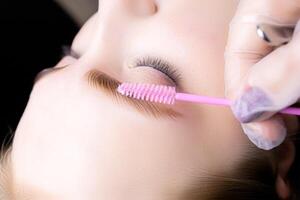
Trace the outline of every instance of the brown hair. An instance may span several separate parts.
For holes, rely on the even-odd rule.
[[[11,175],[10,166],[10,158],[11,147],[6,149],[2,148],[1,147],[0,158],[0,200],[6,200],[11,199],[10,192],[8,191],[11,191],[11,188],[10,188],[12,185],[10,181],[12,180],[10,176]]]
[[[11,154],[12,148],[11,144],[14,136],[14,132],[10,130],[6,137],[5,137],[4,141],[1,146],[0,153],[0,200],[11,200],[13,199],[11,195],[12,195],[12,189],[13,185],[11,181],[12,181],[11,162]]]
[[[289,181],[290,179],[292,189],[293,189],[294,194],[292,199],[295,200],[300,199],[300,134],[299,134],[290,139],[294,141],[296,148],[296,154],[295,161],[290,170],[288,176]]]
[[[275,185],[277,170],[275,165],[277,156],[279,153],[281,146],[278,147],[271,151],[264,151],[259,149],[252,145],[249,149],[249,154],[245,156],[245,158],[230,174],[222,176],[209,174],[207,177],[201,177],[201,183],[195,184],[195,187],[190,191],[188,191],[184,199],[193,200],[200,200],[204,199],[209,200],[279,200]],[[299,150],[300,146],[300,135],[295,135],[288,138],[286,141],[293,141],[296,147],[296,157],[287,177],[290,182],[292,192],[290,200],[297,200],[300,196],[299,192],[300,172],[300,162],[299,164],[300,154]]]

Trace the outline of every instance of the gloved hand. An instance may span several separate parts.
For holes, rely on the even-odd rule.
[[[265,150],[269,150],[281,144],[286,137],[287,131],[282,116],[276,113],[280,110],[289,106],[297,102],[300,96],[300,24],[298,21],[300,18],[300,0],[241,0],[235,16],[231,23],[227,47],[225,54],[226,65],[225,72],[226,98],[233,100],[232,109],[236,117],[242,124],[243,130],[250,140],[258,147]],[[278,25],[297,25],[291,42],[276,49],[269,46],[267,42],[258,37],[256,30],[256,25],[263,22]]]

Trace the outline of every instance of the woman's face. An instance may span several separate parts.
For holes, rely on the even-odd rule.
[[[74,51],[81,55],[79,59],[66,57],[52,70],[42,74],[35,83],[28,105],[18,126],[13,144],[12,156],[14,179],[19,189],[38,199],[123,199],[170,199],[182,193],[205,175],[229,173],[247,152],[249,144],[229,108],[185,103],[179,103],[172,107],[160,105],[154,113],[142,111],[149,108],[137,107],[124,98],[117,101],[114,95],[102,86],[97,87],[89,81],[87,74],[103,73],[119,82],[141,82],[171,85],[177,85],[179,91],[223,98],[224,90],[224,61],[223,57],[229,22],[236,8],[237,0],[218,1],[206,0],[139,1],[121,0],[101,0],[99,12],[83,28],[75,39],[72,47]],[[160,59],[169,63],[180,79],[177,83],[150,63],[145,62],[143,66],[135,66],[138,60],[147,60],[156,60]]]

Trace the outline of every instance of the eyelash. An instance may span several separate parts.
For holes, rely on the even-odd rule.
[[[151,115],[155,117],[166,116],[162,113],[167,113],[167,116],[174,119],[180,116],[181,116],[181,114],[169,108],[164,107],[152,102],[142,101],[127,97],[122,95],[117,92],[116,93],[116,89],[119,85],[121,83],[113,79],[107,75],[97,70],[92,70],[86,74],[89,85],[91,85],[96,88],[102,88],[106,90],[110,95],[114,96],[117,101],[119,102],[123,102],[122,100],[130,104],[143,112],[149,113]]]
[[[180,75],[176,69],[169,63],[159,58],[153,57],[142,57],[144,58],[137,59],[135,62],[135,67],[150,67],[157,70],[161,72],[167,76],[169,77],[177,86],[180,81]]]

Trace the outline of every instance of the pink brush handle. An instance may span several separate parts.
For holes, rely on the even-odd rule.
[[[229,106],[231,105],[231,101],[227,99],[217,98],[209,97],[205,96],[201,96],[183,93],[176,93],[175,99],[181,101],[191,102],[204,104],[221,105],[225,106]],[[300,116],[300,108],[293,107],[289,107],[278,112],[284,114],[295,115]]]

